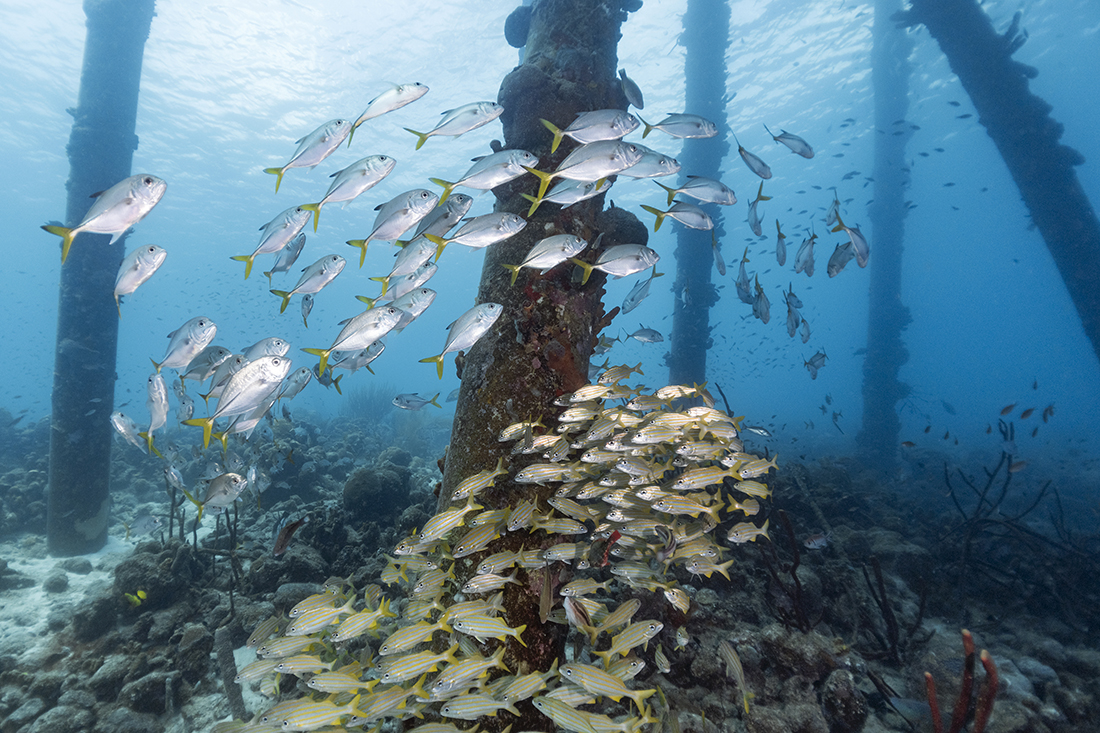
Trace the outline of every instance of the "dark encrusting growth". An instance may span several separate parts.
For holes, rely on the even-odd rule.
[[[907,123],[899,127],[894,121],[905,120],[908,109],[908,84],[912,43],[904,29],[900,29],[889,19],[900,6],[899,0],[876,0],[873,30],[872,70],[875,104],[874,178],[873,201],[869,209],[875,246],[875,263],[870,269],[867,352],[864,360],[862,394],[864,403],[861,432],[858,437],[859,450],[865,463],[886,475],[892,475],[896,464],[900,427],[896,405],[908,395],[911,388],[897,379],[900,369],[909,359],[901,334],[911,319],[908,308],[901,303],[901,271],[905,220],[908,210],[904,200],[909,183],[908,167],[904,159],[905,147],[913,132]]]
[[[910,9],[894,17],[905,26],[925,25],[939,44],[979,114],[979,120],[993,140],[1013,176],[1032,219],[1044,239],[1074,303],[1086,334],[1100,357],[1100,223],[1073,169],[1085,161],[1077,151],[1057,143],[1065,128],[1049,116],[1052,106],[1029,91],[1028,80],[1037,76],[1039,70],[1011,59],[1028,37],[1019,27],[1019,11],[1004,34],[996,33],[991,22],[975,0],[912,0]]]
[[[725,86],[727,75],[725,53],[729,43],[730,10],[725,0],[689,0],[683,19],[681,42],[685,49],[685,111],[715,121],[720,132],[712,138],[685,139],[680,159],[683,170],[695,175],[721,179],[721,162],[729,151]],[[677,233],[675,293],[671,342],[667,358],[670,384],[693,384],[706,382],[706,355],[712,343],[709,324],[709,310],[719,299],[711,280],[713,263],[712,232],[679,227]],[[715,224],[713,234],[720,243],[724,233],[721,215],[711,214]]]
[[[518,235],[487,249],[476,302],[502,303],[505,315],[475,347],[458,360],[462,382],[440,497],[442,508],[458,482],[507,458],[512,444],[496,440],[501,428],[520,420],[551,416],[555,397],[587,384],[589,360],[601,329],[611,322],[602,304],[604,275],[595,272],[584,287],[573,276],[571,265],[562,265],[544,276],[525,268],[513,287],[505,264],[518,264],[537,241],[555,234],[578,234],[591,244],[581,257],[594,262],[598,252],[591,246],[602,233],[601,248],[626,243],[646,243],[645,227],[634,216],[620,209],[602,210],[603,196],[564,209],[545,203]],[[551,156],[551,137],[540,117],[564,128],[582,111],[627,107],[617,75],[617,45],[627,12],[641,5],[631,0],[595,4],[582,0],[538,0],[532,8],[524,62],[503,79],[497,100],[503,105],[504,149],[525,149],[540,157],[539,169],[552,172],[575,145],[565,143]],[[517,673],[547,668],[560,654],[565,634],[552,624],[542,625],[538,619],[539,573],[519,572],[523,585],[508,585],[505,591],[506,619],[509,626],[528,625],[523,645],[509,643],[508,666]],[[522,499],[545,499],[551,492],[501,481],[478,499],[487,509],[515,505]],[[535,178],[526,175],[494,190],[498,209],[526,216],[531,203],[519,195],[536,193]],[[524,718],[514,723],[519,730],[546,727],[550,721],[523,703]],[[526,532],[521,530],[493,543],[490,550],[515,549]],[[474,564],[456,568],[460,587]],[[516,472],[523,464],[511,458],[510,468]]]
[[[83,233],[61,270],[52,409],[47,530],[49,551],[55,555],[74,555],[97,551],[106,543],[109,514],[109,467],[113,429],[109,420],[114,398],[118,318],[113,293],[117,271],[124,254],[125,238],[109,246],[110,235]],[[74,226],[93,204],[92,196],[131,175],[132,154],[137,147],[136,118],[144,45],[150,31],[154,0],[86,0],[87,31],[79,98],[67,151],[71,166],[65,224]]]

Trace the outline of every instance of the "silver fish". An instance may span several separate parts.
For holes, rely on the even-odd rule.
[[[573,258],[573,262],[584,270],[582,284],[586,283],[592,271],[597,269],[618,278],[636,273],[655,265],[660,259],[659,255],[653,250],[643,245],[637,244],[624,244],[614,246],[602,251],[596,262],[591,264]]]
[[[676,194],[682,194],[707,203],[715,203],[721,205],[734,205],[737,201],[735,193],[721,182],[717,180],[700,176],[689,175],[687,183],[678,188],[672,188],[657,181],[653,181],[668,193],[667,205],[671,205]]]
[[[786,261],[786,236],[782,232],[778,220],[776,220],[777,237],[776,248],[776,255],[778,266],[784,266]]]
[[[398,309],[388,305],[369,309],[348,320],[332,344],[328,349],[302,349],[306,352],[320,357],[319,373],[324,373],[330,353],[334,351],[354,351],[365,348],[387,334],[400,320],[402,312]]]
[[[581,144],[607,140],[619,140],[637,128],[639,123],[636,117],[624,110],[611,109],[580,112],[571,124],[562,129],[545,119],[540,120],[554,136],[551,145],[551,153],[555,153],[563,137],[568,137]]]
[[[769,179],[773,176],[770,167],[756,155],[748,151],[742,146],[734,135],[738,148],[739,154],[743,160],[753,173],[764,179]]]
[[[244,351],[243,355],[245,360],[249,362],[253,361],[262,356],[280,356],[284,355],[289,351],[290,347],[289,343],[282,339],[277,337],[268,337],[258,341]]]
[[[437,245],[436,258],[437,262],[446,245],[456,243],[475,249],[483,248],[512,237],[526,226],[526,220],[516,214],[509,212],[494,212],[469,219],[452,237],[446,239],[430,234],[424,236]]]
[[[415,149],[419,150],[430,136],[458,136],[489,123],[500,116],[503,111],[503,107],[495,102],[484,101],[467,104],[457,108],[443,112],[443,119],[429,132],[424,133],[408,128],[403,129],[417,136],[418,140]]]
[[[128,230],[134,226],[150,212],[164,195],[167,185],[164,180],[149,174],[138,174],[129,177],[103,191],[91,194],[96,200],[77,226],[71,228],[53,224],[42,225],[43,229],[62,238],[62,264],[66,260],[72,243],[76,236],[82,232],[112,234],[109,244],[113,244]]]
[[[803,139],[786,131],[781,129],[781,134],[776,137],[766,125],[764,125],[766,130],[772,137],[774,141],[783,144],[793,152],[805,158],[809,159],[814,157],[814,152],[811,146]]]
[[[152,360],[158,374],[165,367],[179,370],[187,367],[191,360],[207,347],[212,341],[216,334],[217,326],[211,319],[204,317],[197,317],[189,320],[178,329],[169,334],[170,340],[166,354],[161,363]]]
[[[401,318],[393,329],[393,333],[398,333],[424,312],[432,303],[436,297],[436,291],[426,288],[417,288],[392,301],[391,305],[402,312]]]
[[[762,183],[761,181],[757,196],[748,206],[748,222],[753,233],[757,236],[762,236],[762,229],[761,220],[757,210],[758,202],[771,200],[771,197],[762,195]]]
[[[541,200],[545,194],[550,182],[557,177],[581,181],[597,181],[627,169],[636,164],[642,157],[642,151],[637,145],[619,140],[607,140],[582,145],[573,150],[552,173],[547,173],[528,167],[527,170],[540,179],[540,186],[536,198]]]
[[[350,121],[342,119],[334,119],[325,123],[306,136],[295,141],[298,147],[291,159],[284,165],[280,167],[265,168],[263,172],[277,176],[275,193],[278,192],[282,178],[286,171],[292,168],[312,168],[319,164],[340,146],[353,129]]]
[[[455,187],[462,186],[479,190],[490,190],[524,174],[526,167],[533,167],[538,164],[538,157],[527,151],[517,149],[513,150],[504,150],[474,159],[474,164],[458,181],[452,182],[437,178],[429,179],[434,183],[443,187],[440,204],[446,201]]]
[[[666,217],[673,219],[690,228],[704,230],[712,230],[714,226],[713,221],[706,212],[699,207],[687,202],[676,201],[666,212],[647,205],[641,205],[643,209],[656,216],[654,231],[658,230]]]
[[[383,289],[381,295],[385,295],[389,288],[390,283],[415,272],[431,259],[437,249],[437,245],[425,237],[417,236],[406,244],[398,251],[393,267],[388,275],[383,277],[376,277],[370,278],[382,283]]]
[[[373,343],[364,349],[351,352],[333,352],[329,366],[329,375],[332,370],[338,368],[346,369],[353,373],[359,369],[365,367],[372,373],[369,364],[379,357],[385,349],[387,344],[380,340]]]
[[[813,276],[814,268],[813,245],[816,238],[816,234],[812,234],[809,238],[803,241],[796,255],[795,262],[795,274],[805,271],[808,277]]]
[[[286,246],[277,253],[276,258],[276,262],[272,269],[263,273],[268,278],[270,287],[271,276],[276,273],[284,272],[288,272],[298,258],[306,242],[306,235],[303,233],[297,236]]]
[[[587,241],[579,236],[568,234],[560,234],[547,237],[536,243],[522,262],[517,265],[502,265],[512,273],[511,284],[514,285],[520,269],[526,267],[540,269],[543,275],[547,272],[568,259],[577,255],[587,246]]]
[[[866,267],[869,256],[869,245],[865,237],[858,228],[846,226],[843,222],[838,211],[835,214],[837,224],[831,231],[836,232],[843,231],[849,236],[853,254],[861,268]]]
[[[803,344],[808,343],[811,335],[809,325],[807,320],[803,316],[801,323],[801,329],[800,333],[802,342]]]
[[[139,247],[128,254],[121,263],[117,274],[114,290],[114,295],[120,318],[121,314],[119,296],[131,294],[154,274],[164,262],[167,254],[166,250],[156,245],[150,244]]]
[[[301,367],[289,376],[282,384],[279,395],[280,399],[291,399],[301,392],[312,379],[312,373],[308,367]]]
[[[217,407],[210,417],[187,420],[184,424],[202,427],[204,432],[204,447],[208,447],[214,421],[221,417],[232,417],[253,412],[273,394],[287,374],[292,362],[283,356],[269,356],[260,357],[248,363],[231,377],[222,392]],[[220,437],[224,440],[224,434]]]
[[[302,297],[301,309],[304,326],[308,328],[308,316],[312,309],[314,302],[313,294],[307,294]]]
[[[834,252],[830,257],[827,266],[827,273],[830,278],[834,277],[840,273],[844,268],[855,256],[855,249],[850,241],[845,243],[836,245]]]
[[[376,185],[389,175],[396,165],[396,160],[384,155],[373,155],[364,158],[331,175],[334,179],[323,198],[317,203],[303,204],[302,208],[313,212],[314,231],[317,231],[321,209],[327,203],[348,203]]]
[[[438,377],[442,380],[443,368],[443,359],[447,353],[469,349],[490,329],[503,312],[503,306],[495,303],[482,303],[465,312],[451,325],[443,350],[439,355],[420,359],[421,363],[435,362],[437,366]]]
[[[446,202],[439,203],[434,210],[422,219],[414,232],[414,236],[419,236],[425,234],[433,234],[437,236],[443,236],[464,217],[471,207],[473,202],[472,197],[460,193],[451,195]]]
[[[375,208],[378,212],[372,230],[365,239],[349,240],[347,244],[361,248],[360,267],[362,267],[369,242],[373,240],[386,241],[396,241],[408,230],[429,214],[438,203],[438,196],[424,189],[415,189],[400,194],[389,201]]]
[[[647,297],[652,280],[663,275],[663,273],[657,273],[654,265],[652,274],[643,280],[639,280],[624,299],[621,309],[622,314],[630,312],[634,309]]]
[[[303,273],[295,287],[289,291],[273,289],[269,291],[282,299],[280,313],[284,313],[292,296],[297,293],[306,294],[316,294],[335,279],[342,271],[347,263],[344,257],[330,253],[309,266],[303,269]]]
[[[133,420],[120,411],[116,411],[111,414],[110,419],[112,425],[115,429],[127,442],[136,447],[141,449],[145,449],[145,445],[139,436],[139,428]]]
[[[400,108],[422,97],[429,91],[429,87],[418,82],[394,85],[371,100],[364,111],[353,124],[349,139],[349,146],[355,129],[366,121],[377,117]]]
[[[748,248],[747,246],[739,265],[739,273],[735,283],[736,292],[741,302],[751,305],[754,301],[751,283],[745,268],[745,264],[749,262],[747,257]]]
[[[649,179],[677,174],[681,169],[681,164],[674,158],[652,150],[641,144],[634,144],[642,153],[641,158],[631,167],[621,172],[622,176],[638,179]]]
[[[640,324],[640,328],[634,332],[627,335],[627,338],[633,338],[643,343],[657,343],[665,341],[661,333],[653,329],[645,327]]]
[[[245,262],[245,280],[249,277],[255,259],[258,255],[272,253],[280,251],[296,238],[309,220],[312,212],[299,206],[286,209],[266,224],[260,227],[261,232],[260,241],[258,245],[251,255],[232,256],[233,260]]]
[[[708,138],[717,135],[717,126],[711,121],[696,115],[681,113],[672,113],[660,122],[652,125],[642,120],[644,126],[643,139],[655,128],[675,138]]]
[[[417,393],[406,393],[395,396],[391,403],[403,410],[418,411],[426,405],[431,404],[437,407],[441,407],[437,401],[439,393],[430,398],[421,398]]]
[[[720,250],[720,248],[716,237],[712,229],[712,251],[716,268],[720,276],[724,277],[726,274],[726,266]]]
[[[150,425],[148,429],[146,438],[151,451],[153,439],[153,431],[162,427],[166,424],[169,407],[167,388],[165,381],[159,373],[155,373],[147,379],[147,397],[146,406],[150,413]]]
[[[628,102],[638,109],[644,109],[644,98],[640,89],[636,83],[628,77],[625,69],[619,69],[619,75],[623,92]]]
[[[765,324],[769,323],[770,317],[770,303],[761,285],[757,275],[755,283],[755,290],[756,294],[753,303],[753,314]]]

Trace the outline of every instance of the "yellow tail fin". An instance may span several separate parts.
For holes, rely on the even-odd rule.
[[[245,262],[245,279],[248,279],[254,260],[254,255],[244,255],[240,256],[231,256],[232,260]]]
[[[321,202],[316,203],[302,204],[300,208],[313,212],[313,224],[314,232],[316,233],[318,228]]]
[[[211,435],[214,419],[209,417],[207,418],[194,418],[183,421],[183,424],[191,426],[198,426],[203,428],[204,448],[208,448]]]
[[[576,258],[570,258],[573,263],[584,270],[584,275],[581,282],[582,285],[586,284],[592,272],[595,268],[590,264]]]
[[[444,365],[444,354],[439,354],[441,355],[419,359],[420,363],[436,362],[438,378],[442,380]]]
[[[328,359],[332,351],[331,349],[315,349],[303,348],[302,351],[320,357],[318,372],[323,375],[326,368]]]
[[[430,135],[432,133],[422,133],[417,131],[410,128],[403,128],[407,131],[417,136],[418,137],[418,141],[416,145],[415,150],[419,150],[424,144]]]
[[[658,231],[667,213],[653,207],[644,204],[640,206],[648,212],[657,216],[654,227],[654,232]]]
[[[368,240],[362,239],[357,240],[348,240],[346,243],[351,246],[358,247],[361,251],[359,265],[361,269],[365,261],[365,254],[367,250]]]
[[[540,120],[545,127],[552,132],[553,138],[550,152],[554,153],[560,145],[564,132],[555,125],[546,119],[540,118]]]
[[[458,184],[454,182],[450,182],[439,178],[430,178],[429,180],[433,183],[442,187],[443,191],[436,206],[442,205],[447,199],[453,190]]]
[[[293,293],[290,291],[276,290],[274,289],[269,291],[282,299],[280,310],[280,313],[285,312]]]
[[[549,184],[554,177],[554,173],[546,173],[527,166],[523,166],[525,170],[534,175],[540,180],[539,190],[536,197],[541,201],[544,197]]]
[[[72,229],[66,227],[55,225],[44,225],[40,228],[48,232],[56,235],[62,237],[62,263],[64,264],[69,252],[72,243],[75,236]]]
[[[264,172],[268,174],[276,175],[277,177],[275,190],[277,194],[281,184],[281,180],[287,168],[285,167],[269,168],[265,168]]]

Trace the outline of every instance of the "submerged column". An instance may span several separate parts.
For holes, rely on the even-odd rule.
[[[680,39],[685,48],[685,111],[714,121],[720,132],[713,138],[685,139],[680,159],[684,173],[721,179],[721,162],[729,150],[725,108],[726,50],[729,44],[730,9],[725,0],[689,0],[683,19],[684,31]],[[675,296],[670,350],[667,356],[670,384],[701,384],[706,381],[706,355],[711,343],[708,311],[719,299],[711,280],[713,261],[712,241],[722,241],[722,215],[709,212],[716,225],[713,232],[677,227]]]
[[[908,308],[901,301],[901,272],[905,218],[908,212],[904,199],[910,176],[903,155],[912,130],[906,125],[901,134],[876,134],[874,147],[873,200],[869,210],[875,251],[870,273],[869,312],[867,350],[863,366],[863,417],[857,444],[866,464],[885,474],[892,474],[899,446],[900,421],[896,405],[909,394],[910,387],[897,379],[900,369],[908,360],[908,353],[902,339],[902,332],[911,320]],[[908,109],[909,58],[913,45],[904,29],[898,29],[890,17],[901,8],[899,0],[876,0],[873,30],[872,75],[875,99],[875,130],[894,130],[893,121],[905,119]]]
[[[59,307],[52,402],[47,536],[49,551],[55,555],[73,555],[97,551],[106,542],[109,513],[109,480],[112,433],[109,417],[113,408],[118,321],[113,295],[115,278],[124,253],[125,238],[109,246],[110,235],[84,233],[79,236],[60,272]],[[67,150],[71,168],[67,186],[66,226],[76,226],[93,203],[92,196],[131,175],[132,155],[137,146],[135,127],[144,46],[154,13],[154,0],[85,0],[86,40],[78,103]]]
[[[991,21],[975,0],[911,0],[911,8],[894,19],[909,26],[924,24],[940,46],[979,114],[979,120],[998,148],[1056,264],[1096,354],[1100,358],[1100,222],[1073,169],[1085,161],[1078,152],[1058,142],[1065,128],[1049,116],[1052,106],[1029,91],[1028,80],[1038,75],[1038,70],[1011,59],[1014,52],[1026,41],[1026,34],[1019,31],[1019,11],[1005,34],[995,33]]]
[[[610,320],[603,307],[604,274],[597,272],[582,286],[569,263],[561,264],[543,276],[535,269],[522,269],[514,286],[504,265],[521,263],[536,241],[555,234],[576,234],[590,243],[580,257],[593,262],[598,254],[592,247],[601,233],[600,250],[617,244],[646,242],[645,226],[622,209],[603,210],[604,195],[564,208],[545,202],[528,218],[530,203],[519,194],[536,194],[537,180],[527,174],[494,190],[498,211],[511,211],[529,219],[524,231],[487,249],[476,301],[503,304],[503,313],[494,326],[459,362],[462,382],[440,496],[440,508],[450,506],[449,497],[460,480],[494,467],[500,458],[513,473],[541,456],[509,456],[514,443],[498,442],[499,430],[514,422],[544,418],[548,423],[559,410],[553,400],[588,383],[588,364],[600,331]],[[627,12],[640,6],[639,0],[611,0],[599,4],[584,0],[535,0],[532,8],[524,61],[503,79],[499,94],[506,149],[525,149],[540,157],[539,170],[553,171],[576,144],[567,138],[555,153],[550,153],[551,136],[540,117],[565,129],[580,112],[610,108],[625,109],[627,104],[616,75],[617,45]],[[506,664],[518,673],[547,669],[560,654],[568,628],[540,621],[540,587],[546,587],[551,568],[518,571],[522,585],[506,585],[504,620],[513,628],[525,624],[524,645],[509,644]],[[530,499],[543,508],[550,488],[512,483],[509,477],[499,477],[495,485],[478,495],[478,503],[488,509],[510,507]],[[523,717],[513,723],[517,729],[547,729],[552,724],[526,701],[518,705]],[[485,552],[520,549],[525,539],[533,546],[529,530],[519,530],[493,541]],[[477,566],[456,566],[459,587]]]

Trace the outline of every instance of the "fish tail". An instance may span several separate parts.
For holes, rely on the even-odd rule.
[[[248,279],[254,260],[254,255],[244,255],[240,256],[232,256],[231,259],[237,261],[245,262],[245,279]]]
[[[583,285],[586,283],[594,269],[594,267],[588,263],[576,258],[569,258],[576,265],[582,268],[584,272],[581,283]]]
[[[382,285],[382,292],[379,297],[383,296],[387,293],[390,276],[384,276],[382,277],[374,277],[368,278],[374,281],[380,282]],[[370,307],[373,307],[373,302],[372,298],[367,300],[371,300]]]
[[[458,184],[454,182],[450,182],[439,178],[430,178],[429,180],[433,183],[442,187],[443,191],[437,203],[437,206],[442,205],[447,199],[453,190]]]
[[[280,310],[280,313],[284,313],[290,301],[292,292],[274,289],[269,291],[282,299]]]
[[[381,296],[378,298],[371,298],[367,296],[357,295],[359,296],[355,296],[356,299],[368,305],[368,308],[371,308],[375,307],[375,303],[379,300]],[[385,291],[384,289],[383,295]]]
[[[330,349],[315,349],[303,348],[302,351],[320,357],[318,372],[323,375],[327,366],[327,362],[332,350]]]
[[[658,185],[666,191],[668,196],[667,201],[667,205],[671,206],[673,202],[676,195],[677,191],[671,187],[661,183],[658,181],[653,181]]]
[[[515,628],[515,638],[525,647],[528,645],[522,640],[521,633],[528,627],[525,625],[521,625]]]
[[[839,210],[835,214],[837,225],[831,229],[831,232],[838,232],[844,230],[845,228],[844,224],[843,224]]]
[[[348,245],[357,247],[361,249],[360,260],[360,267],[361,269],[365,261],[365,254],[367,249],[368,241],[369,240],[362,239],[358,240],[349,240],[346,242]]]
[[[448,241],[436,235],[430,234],[425,234],[424,236],[433,243],[437,245],[437,248],[435,256],[435,260],[437,263]]]
[[[283,167],[265,168],[263,172],[277,176],[275,193],[277,193],[281,184],[281,180],[287,168]]]
[[[638,115],[635,116],[641,121],[644,126],[643,136],[642,134],[643,139],[655,128],[648,123]]]
[[[646,205],[640,205],[643,209],[656,216],[656,219],[654,227],[654,232],[658,231],[667,213],[653,207]]]
[[[503,267],[508,270],[512,273],[511,278],[510,285],[514,287],[519,272],[521,268],[521,265],[502,264]]]
[[[223,447],[223,457],[227,452],[227,437],[229,433],[229,428],[219,433],[213,433],[212,436],[213,437],[220,441]]]
[[[420,360],[420,363],[426,363],[435,362],[437,366],[437,371],[439,379],[442,379],[444,366],[444,354],[440,354],[439,356],[427,357]]]
[[[541,123],[553,134],[553,138],[550,151],[552,154],[556,151],[560,144],[563,136],[563,131],[551,122],[543,118],[540,118]]]
[[[64,264],[73,240],[75,238],[74,229],[58,225],[47,224],[40,227],[44,230],[55,235],[62,237],[62,263]]]
[[[163,362],[159,363],[154,360],[151,357],[150,360],[154,366],[156,371],[159,375]]]
[[[778,142],[778,138],[773,134],[767,126],[768,125],[764,124],[765,129],[768,133],[771,137],[772,136],[774,141]]]
[[[314,232],[317,233],[320,212],[321,202],[316,203],[302,204],[299,208],[313,212],[313,224]]]
[[[419,150],[424,144],[430,135],[430,133],[425,133],[419,132],[410,128],[404,128],[406,131],[411,133],[418,137],[418,140],[416,145],[415,150]]]
[[[121,311],[120,300],[118,294],[115,294],[116,306],[116,308],[118,312],[119,317],[121,320]]]
[[[183,424],[193,426],[198,426],[203,428],[204,438],[204,448],[208,448],[211,435],[214,419],[209,417],[207,418],[194,418],[183,421]]]
[[[354,136],[354,133],[358,126],[363,123],[359,123],[354,125],[349,133],[348,140],[348,146],[350,149],[351,142]]]
[[[139,432],[138,436],[146,440],[148,449],[148,453],[152,454],[154,451],[153,443],[154,441],[154,435],[152,431],[146,432]]]
[[[553,177],[553,173],[546,173],[531,167],[523,166],[525,170],[534,175],[540,180],[539,190],[536,199],[542,200]]]
[[[211,395],[211,393],[209,392],[205,394],[199,393],[199,396],[203,398],[205,406],[209,409],[209,402],[208,402]]]
[[[532,202],[532,205],[529,210],[527,216],[529,219],[532,216],[539,206],[543,200],[525,193],[521,193],[520,196]]]
[[[436,393],[434,397],[430,400],[429,399],[429,404],[431,404],[437,407],[438,408],[442,409],[441,405],[437,402],[437,398],[439,397],[440,393]]]
[[[332,383],[336,390],[338,394],[342,395],[342,391],[339,383],[345,375],[341,374],[332,381]]]

